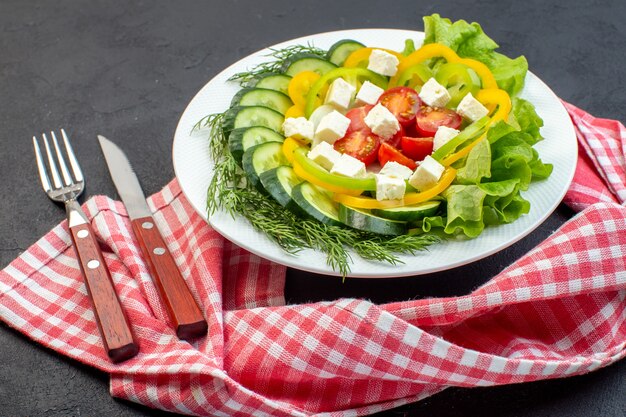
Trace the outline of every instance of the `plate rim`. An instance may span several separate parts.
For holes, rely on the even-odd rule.
[[[180,170],[177,166],[177,151],[180,147],[180,137],[184,117],[216,79],[223,78],[225,74],[234,73],[232,68],[243,65],[246,61],[266,55],[274,49],[313,40],[317,37],[326,36],[344,36],[359,33],[380,32],[397,32],[416,36],[422,41],[425,32],[408,29],[388,28],[360,28],[322,32],[283,41],[251,53],[228,66],[207,81],[196,93],[189,102],[180,116],[175,131],[172,149],[172,158],[175,175],[183,193],[195,211],[215,230],[226,239],[258,256],[288,267],[317,274],[336,276],[342,276],[339,272],[329,268],[325,261],[321,267],[309,267],[296,263],[300,256],[295,256],[286,252],[261,232],[254,231],[266,239],[268,244],[277,246],[280,256],[275,256],[245,242],[235,241],[228,234],[217,220],[216,215],[208,216],[206,212],[196,205],[187,188],[180,179]],[[556,209],[563,199],[574,177],[576,164],[574,163],[566,176],[559,194],[553,201],[548,209],[536,218],[533,223],[504,242],[496,245],[490,249],[445,265],[417,270],[394,273],[393,266],[385,263],[364,260],[350,250],[350,254],[371,265],[378,267],[391,268],[388,272],[370,272],[356,273],[351,269],[347,276],[351,278],[392,278],[411,277],[450,270],[482,260],[513,245],[537,229]],[[567,111],[560,99],[549,86],[529,70],[527,74],[526,86],[529,77],[536,83],[558,103],[560,111],[567,115]],[[563,132],[568,136],[572,136],[576,144],[576,136],[574,127],[571,121],[567,116],[569,132]],[[305,249],[302,253],[312,252],[322,256],[323,261],[327,260],[324,254],[314,249]],[[574,145],[572,159],[577,161],[578,149]],[[238,220],[248,223],[246,219],[238,216]],[[186,136],[190,135],[189,131]]]

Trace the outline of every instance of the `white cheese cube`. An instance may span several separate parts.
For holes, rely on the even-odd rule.
[[[408,181],[410,185],[421,191],[423,191],[435,185],[439,180],[445,169],[443,165],[430,156],[427,156],[421,163],[409,179]]]
[[[385,200],[403,199],[406,189],[406,184],[403,178],[377,174],[375,175],[376,187],[376,198],[378,201]]]
[[[389,76],[393,76],[396,74],[399,61],[397,57],[387,52],[378,49],[374,49],[370,54],[369,59],[369,63],[367,69],[382,75]]]
[[[336,78],[331,84],[327,93],[325,100],[325,104],[329,104],[342,110],[346,110],[350,105],[353,96],[356,90],[354,86],[347,82],[342,78]]]
[[[450,101],[451,97],[449,93],[445,87],[437,82],[435,78],[430,78],[422,87],[420,91],[419,95],[422,101],[428,105],[434,107],[445,107],[448,102]]]
[[[476,121],[489,114],[489,110],[484,106],[479,101],[475,99],[471,93],[468,93],[461,101],[457,107],[456,111],[463,117],[472,121]]]
[[[310,116],[309,119],[313,124],[314,125],[314,129],[316,129],[323,117],[335,110],[334,106],[328,105],[322,105],[318,107],[317,107]]]
[[[364,105],[368,104],[372,105],[376,103],[385,90],[368,81],[365,81],[360,88],[356,96],[355,100],[355,104],[360,105]]]
[[[341,154],[340,158],[336,161],[332,168],[330,172],[336,174],[354,178],[364,177],[366,174],[366,168],[365,164],[361,161],[347,154]]]
[[[433,151],[435,151],[446,143],[453,138],[457,136],[460,132],[459,130],[455,129],[445,126],[440,126],[437,130],[434,137],[433,147]]]
[[[330,171],[334,165],[341,156],[341,153],[334,149],[334,147],[327,142],[321,142],[315,146],[308,152],[307,156],[312,160],[321,166]]]
[[[350,119],[346,117],[334,109],[333,111],[323,117],[320,121],[315,131],[315,142],[316,144],[323,141],[332,144],[338,139],[344,136],[350,124]]]
[[[314,127],[313,123],[308,120],[304,117],[300,117],[296,118],[286,118],[283,124],[283,131],[285,136],[308,141],[312,140],[314,136]]]
[[[374,133],[384,139],[387,139],[393,136],[400,128],[400,124],[394,115],[385,107],[379,103],[371,109],[364,119],[365,123],[372,131]]]
[[[404,180],[409,179],[413,172],[410,168],[406,167],[406,166],[394,161],[388,161],[382,168],[379,172],[379,174],[394,177],[400,178]]]

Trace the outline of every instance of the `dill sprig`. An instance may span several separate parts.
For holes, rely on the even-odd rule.
[[[414,254],[425,249],[440,239],[435,236],[426,234],[389,237],[345,227],[325,224],[315,220],[302,218],[281,206],[271,197],[260,192],[246,181],[245,174],[229,150],[228,141],[222,129],[223,114],[213,114],[202,119],[196,126],[208,129],[210,155],[215,163],[214,174],[207,191],[207,204],[209,216],[219,208],[234,216],[238,215],[247,219],[254,228],[264,233],[288,253],[294,254],[306,248],[311,248],[325,253],[327,265],[345,277],[349,274],[352,261],[349,248],[364,259],[395,264],[402,263],[399,254]]]
[[[228,79],[230,81],[237,81],[243,86],[248,86],[255,82],[260,77],[266,74],[282,72],[287,61],[291,57],[296,54],[305,53],[316,55],[321,57],[325,57],[326,51],[316,47],[311,44],[305,45],[295,45],[280,49],[270,49],[272,52],[266,55],[274,60],[261,63],[246,71],[235,74]]]

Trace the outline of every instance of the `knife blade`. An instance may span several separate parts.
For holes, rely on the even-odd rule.
[[[119,147],[103,136],[98,135],[98,139],[113,182],[126,208],[131,221],[133,230],[150,273],[174,327],[178,338],[187,340],[207,334],[208,325],[199,307],[178,268],[152,216],[139,181],[127,157]]]

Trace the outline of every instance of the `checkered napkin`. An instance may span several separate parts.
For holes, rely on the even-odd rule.
[[[472,387],[514,383],[581,374],[610,364],[626,356],[626,179],[624,153],[626,130],[619,122],[597,119],[565,102],[577,130],[581,155],[575,179],[565,202],[580,212],[538,247],[469,295],[453,298],[415,300],[379,305],[358,298],[287,306],[283,295],[285,268],[261,259],[225,241],[192,210],[175,180],[148,202],[184,277],[206,313],[210,327],[208,336],[192,344],[176,339],[138,250],[124,206],[102,195],[91,199],[84,205],[100,240],[119,295],[141,344],[139,355],[115,366],[105,356],[65,223],[58,225],[0,273],[0,320],[55,351],[110,373],[110,394],[149,406],[187,414],[226,416],[364,415],[419,400],[450,386]]]

